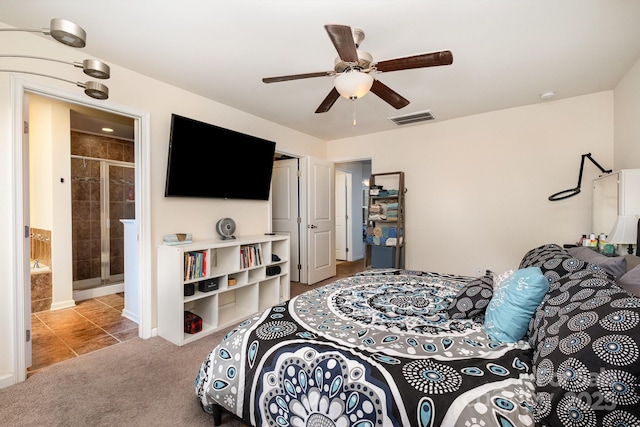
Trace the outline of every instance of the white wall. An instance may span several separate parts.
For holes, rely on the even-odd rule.
[[[0,241],[0,349],[0,387],[13,383],[18,376],[14,356],[17,342],[15,316],[17,305],[17,290],[19,275],[16,265],[23,257],[16,252],[15,240],[20,230],[14,230],[16,207],[14,151],[20,143],[14,140],[14,118],[20,116],[22,112],[13,110],[12,91],[16,89],[15,79],[34,83],[35,87],[50,87],[54,92],[68,94],[69,100],[81,99],[89,104],[112,110],[123,108],[150,113],[150,169],[141,172],[150,176],[151,187],[150,204],[152,250],[150,272],[152,298],[155,302],[155,249],[165,233],[192,232],[196,241],[215,237],[215,222],[221,217],[232,217],[237,221],[238,235],[261,234],[269,229],[269,202],[262,202],[182,199],[178,198],[164,199],[164,188],[171,112],[278,142],[277,150],[299,156],[326,157],[325,144],[317,139],[206,99],[202,97],[111,64],[112,78],[106,82],[110,89],[110,98],[106,101],[97,101],[84,96],[81,89],[71,84],[48,78],[18,74],[0,73],[0,168],[2,176],[0,185],[0,235],[5,236]],[[72,62],[91,55],[86,49],[80,52],[39,36],[20,32],[3,34],[3,43],[13,51],[28,55],[52,57]],[[4,58],[2,67],[50,74],[74,81],[84,81],[82,73],[72,66]],[[155,325],[155,305],[151,310]],[[212,167],[220,160],[212,158]],[[241,158],[237,168],[241,170]]]
[[[30,226],[51,230],[51,236],[52,302],[52,310],[74,306],[73,291],[72,230],[71,160],[70,133],[70,105],[48,97],[33,95],[29,95],[29,144],[30,176],[33,180],[30,184]]]
[[[50,208],[53,204],[52,191],[52,142],[51,125],[52,115],[51,111],[52,105],[43,98],[35,96],[29,100],[30,122],[36,122],[41,125],[30,128],[29,138],[30,204],[31,211],[30,215],[32,228],[51,230],[53,221]]]
[[[561,190],[576,187],[582,153],[590,153],[605,168],[613,168],[613,91],[608,91],[585,96],[510,109],[453,120],[407,127],[388,132],[328,142],[328,157],[336,162],[372,155],[372,173],[404,171],[406,184],[406,268],[473,275],[479,267],[501,272],[516,268],[527,250],[545,243],[573,243],[583,234],[591,231],[591,182],[600,172],[592,163],[585,164],[581,194],[563,201],[549,202],[548,196]]]
[[[639,59],[623,78],[614,90],[615,98],[614,108],[615,116],[615,158],[614,160],[615,170],[640,168],[640,61]]]

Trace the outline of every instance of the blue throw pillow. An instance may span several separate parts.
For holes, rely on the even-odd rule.
[[[529,323],[536,309],[542,301],[549,288],[548,282],[539,267],[528,267],[517,271],[502,281],[499,287],[495,291],[485,313],[485,330],[491,339],[503,342],[516,342],[524,337],[528,329]]]

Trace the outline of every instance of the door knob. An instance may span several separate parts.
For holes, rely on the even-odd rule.
[[[318,227],[312,224],[308,225],[309,230],[310,229],[313,229],[318,228]]]

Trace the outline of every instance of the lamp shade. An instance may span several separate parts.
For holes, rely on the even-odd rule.
[[[360,98],[368,93],[374,81],[373,77],[366,73],[355,70],[350,70],[337,76],[334,83],[336,89],[340,95],[348,99],[355,99]]]
[[[607,238],[607,243],[620,244],[636,244],[638,221],[638,217],[634,215],[618,215],[615,225]]]

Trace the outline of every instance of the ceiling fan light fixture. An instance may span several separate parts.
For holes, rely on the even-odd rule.
[[[338,75],[335,79],[335,87],[339,94],[344,97],[352,100],[360,98],[369,92],[373,84],[374,79],[371,75],[355,70],[350,70]]]

